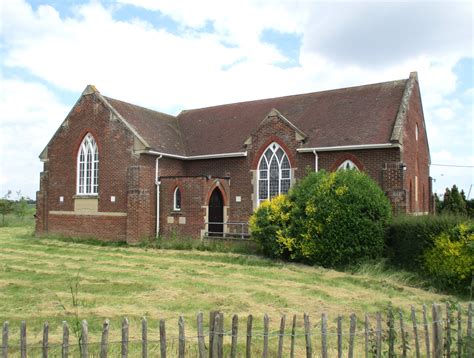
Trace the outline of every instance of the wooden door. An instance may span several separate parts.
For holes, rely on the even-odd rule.
[[[209,202],[209,222],[212,224],[209,224],[208,231],[210,236],[223,236],[223,230],[224,212],[223,214],[224,205],[223,198],[221,192],[218,188],[215,188],[210,197]]]

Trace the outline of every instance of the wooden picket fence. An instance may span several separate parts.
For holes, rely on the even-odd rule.
[[[40,348],[36,355],[32,351],[32,346],[27,344],[26,321],[21,321],[19,343],[14,345],[9,344],[9,322],[3,324],[1,353],[3,358],[18,356],[22,358],[40,356],[44,358],[60,356],[64,358],[73,357],[142,357],[198,357],[202,358],[241,357],[249,358],[253,356],[272,357],[341,357],[346,355],[350,358],[355,356],[372,357],[426,357],[430,358],[453,357],[473,358],[474,344],[472,328],[473,312],[472,303],[468,304],[467,311],[458,305],[454,307],[447,302],[444,315],[440,304],[432,304],[430,320],[428,307],[422,306],[422,318],[419,322],[413,305],[409,321],[405,321],[402,311],[395,312],[391,307],[384,318],[379,312],[375,316],[375,324],[372,324],[367,314],[359,325],[363,329],[357,330],[357,319],[355,314],[351,314],[348,335],[343,333],[343,318],[339,315],[335,322],[336,329],[332,331],[328,329],[328,315],[324,312],[316,323],[312,323],[308,315],[304,313],[302,329],[297,328],[297,316],[293,315],[290,332],[286,331],[286,315],[281,316],[279,329],[273,332],[269,331],[269,316],[263,315],[263,329],[255,331],[253,314],[247,317],[245,334],[239,333],[239,318],[236,314],[232,317],[230,330],[224,330],[224,314],[215,310],[210,313],[208,331],[204,330],[204,318],[202,313],[198,313],[196,320],[197,336],[186,336],[185,319],[181,315],[178,320],[178,335],[175,350],[170,350],[169,344],[177,337],[167,336],[165,320],[159,320],[159,339],[151,341],[148,337],[148,322],[146,318],[141,319],[141,340],[129,340],[129,322],[127,318],[123,319],[121,329],[121,340],[115,342],[109,341],[110,322],[106,320],[103,324],[100,342],[90,342],[88,324],[85,320],[80,323],[79,349],[74,353],[71,348],[77,346],[70,340],[70,327],[63,321],[62,334],[62,342],[56,345],[58,349],[55,354],[51,351],[54,346],[49,340],[49,324],[45,323],[43,329],[43,336]],[[129,349],[131,344],[140,345],[140,349],[133,353]],[[359,343],[359,355],[355,354],[357,336]],[[269,340],[276,338],[275,347],[269,345]],[[93,353],[90,347],[94,344],[99,345]],[[156,350],[151,351],[150,344],[156,344]],[[111,351],[112,345],[119,345],[116,349]],[[303,346],[296,348],[296,341]],[[463,318],[466,325],[463,330]]]

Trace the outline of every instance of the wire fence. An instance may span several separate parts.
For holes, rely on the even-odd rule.
[[[473,308],[471,303],[466,307],[446,303],[446,305],[434,304],[429,309],[424,304],[418,312],[413,305],[407,314],[389,307],[386,312],[373,315],[366,314],[358,318],[354,313],[350,317],[336,316],[331,321],[326,313],[315,319],[306,314],[302,316],[293,315],[289,321],[285,315],[273,321],[265,314],[262,319],[249,315],[240,321],[237,315],[229,316],[226,322],[223,312],[210,311],[208,324],[204,327],[204,315],[198,312],[195,322],[186,323],[183,317],[179,316],[177,330],[172,326],[172,334],[168,334],[165,320],[156,321],[158,329],[149,329],[148,319],[142,318],[133,337],[128,336],[131,332],[129,319],[124,318],[113,334],[108,319],[103,323],[100,337],[89,334],[88,322],[76,320],[71,326],[63,322],[61,339],[49,339],[50,329],[48,322],[44,323],[41,342],[28,344],[26,322],[22,321],[14,338],[8,322],[3,322],[1,353],[3,358],[12,357],[78,357],[82,358],[91,357],[198,357],[202,358],[241,357],[339,357],[426,357],[430,358],[453,357],[473,358],[474,346],[472,327]]]

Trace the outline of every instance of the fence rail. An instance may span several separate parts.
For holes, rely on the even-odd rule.
[[[297,329],[297,315],[292,316],[291,327],[287,327],[286,315],[280,316],[278,328],[271,332],[269,316],[263,315],[263,330],[256,330],[254,326],[255,320],[252,314],[240,325],[246,327],[245,332],[239,332],[239,318],[236,314],[232,316],[230,329],[225,330],[223,313],[218,311],[210,311],[208,331],[204,329],[204,315],[198,312],[196,319],[196,335],[186,335],[186,324],[182,315],[178,320],[178,337],[167,335],[165,320],[159,320],[159,337],[150,340],[148,333],[148,322],[146,318],[141,319],[141,339],[129,339],[129,320],[124,318],[121,325],[121,339],[117,341],[109,340],[110,324],[109,320],[105,320],[102,326],[100,342],[90,340],[88,323],[85,319],[80,323],[79,332],[75,332],[79,339],[78,343],[71,343],[70,325],[63,321],[61,343],[53,344],[49,342],[49,323],[44,322],[41,346],[27,345],[27,322],[21,321],[19,333],[19,343],[14,345],[9,342],[10,327],[7,321],[3,323],[1,353],[3,358],[12,357],[42,356],[43,358],[60,356],[64,358],[73,357],[85,358],[90,356],[105,358],[109,356],[134,357],[194,357],[204,358],[239,357],[303,357],[354,357],[356,348],[365,357],[426,357],[430,358],[453,357],[462,357],[473,358],[474,344],[472,327],[473,315],[472,303],[468,304],[467,311],[457,304],[456,308],[447,302],[444,313],[440,304],[433,304],[430,310],[423,304],[422,311],[422,320],[418,319],[415,307],[411,306],[410,319],[406,323],[403,313],[389,308],[383,318],[381,312],[373,316],[366,314],[359,324],[354,313],[350,317],[348,334],[343,333],[343,316],[336,317],[336,329],[332,331],[328,328],[328,314],[322,313],[321,318],[314,323],[307,314],[303,315],[302,330]],[[40,348],[38,355],[29,355],[29,351]],[[132,353],[130,349],[132,345],[141,348]],[[356,347],[356,340],[360,344]]]
[[[205,229],[204,236],[218,237],[222,238],[233,239],[242,239],[242,240],[250,238],[250,235],[248,226],[248,222],[205,222]],[[210,231],[209,226],[215,225],[222,226],[222,231]]]

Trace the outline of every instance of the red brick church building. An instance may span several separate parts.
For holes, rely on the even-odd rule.
[[[176,117],[103,96],[92,86],[88,86],[40,155],[44,165],[37,194],[37,211],[36,234],[41,235],[48,233],[92,237],[133,243],[158,234],[167,235],[174,232],[198,238],[211,233],[241,232],[250,215],[260,202],[280,193],[284,193],[309,170],[334,170],[352,168],[364,171],[376,181],[391,201],[395,212],[419,214],[430,212],[431,185],[429,175],[430,158],[417,74],[412,72],[408,79],[334,90],[223,105],[183,111]]]

